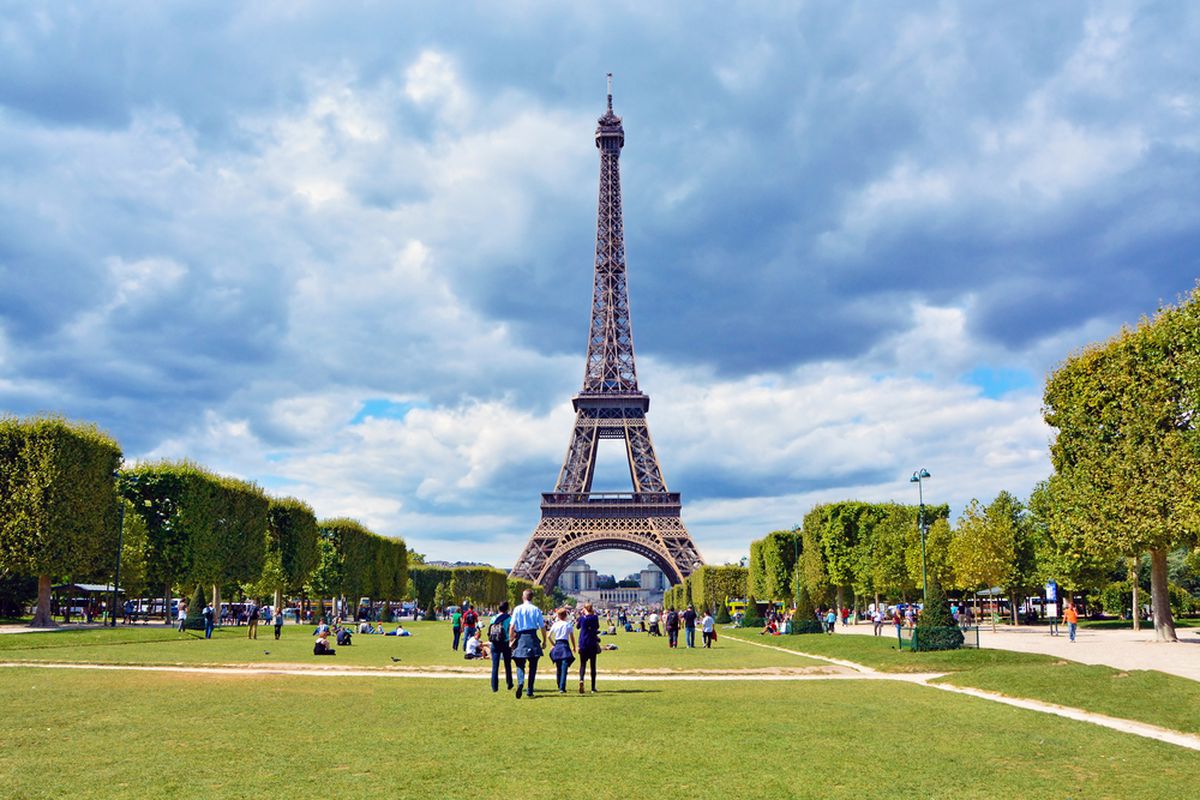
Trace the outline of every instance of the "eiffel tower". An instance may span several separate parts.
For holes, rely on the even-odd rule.
[[[565,567],[590,552],[607,549],[621,549],[639,554],[657,565],[673,585],[680,582],[703,562],[681,519],[680,493],[669,492],[654,450],[646,418],[650,398],[638,389],[627,286],[620,184],[619,155],[625,141],[621,118],[613,113],[611,79],[608,75],[607,111],[599,118],[594,139],[600,155],[599,199],[593,295],[587,356],[582,391],[572,399],[577,418],[554,492],[542,494],[541,519],[510,575],[529,580],[551,590]],[[632,493],[591,492],[600,439],[623,439],[633,485]]]

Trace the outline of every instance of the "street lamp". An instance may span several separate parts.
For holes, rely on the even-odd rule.
[[[928,531],[928,526],[925,516],[925,508],[923,500],[923,480],[932,477],[927,469],[921,468],[912,474],[909,482],[918,484],[919,499],[918,526],[920,535],[922,562],[922,583],[923,605],[927,606],[927,572],[926,549],[926,538]]]

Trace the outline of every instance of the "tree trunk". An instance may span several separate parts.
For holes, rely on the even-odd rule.
[[[171,612],[171,605],[170,601],[172,597],[172,593],[169,583],[164,590],[164,624],[170,627],[173,623]]]
[[[1135,632],[1141,630],[1140,619],[1139,584],[1138,577],[1138,558],[1134,557],[1129,560],[1129,578],[1132,590],[1132,628]]]
[[[276,587],[273,600],[273,614],[277,614],[280,613],[282,604],[282,590]]]
[[[222,626],[221,601],[219,585],[214,583],[212,586],[212,603],[214,616],[217,627]]]
[[[1010,607],[1012,623],[1015,626],[1019,626],[1020,622],[1019,611],[1019,594],[1017,589],[1009,589],[1010,603]]]
[[[836,605],[840,616],[840,611],[844,606],[844,587],[838,586],[836,590]]]
[[[29,627],[49,628],[58,627],[51,615],[51,606],[52,584],[50,575],[38,575],[38,597],[34,615]]]
[[[1155,629],[1156,641],[1173,642],[1178,641],[1171,612],[1168,582],[1167,553],[1165,549],[1151,550],[1151,587],[1153,618]]]

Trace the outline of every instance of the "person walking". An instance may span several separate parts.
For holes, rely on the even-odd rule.
[[[273,617],[274,635],[275,640],[279,640],[281,635],[282,628],[284,624],[284,616],[283,609],[276,609]]]
[[[881,633],[883,625],[883,618],[884,620],[882,609],[877,607],[872,614],[872,619],[874,630],[874,636],[881,636]]]
[[[214,626],[214,610],[211,603],[207,603],[201,613],[205,628],[205,639],[211,639]]]
[[[1069,642],[1075,642],[1078,619],[1078,612],[1073,602],[1068,599],[1063,612],[1063,618],[1068,626]]]
[[[693,605],[689,605],[682,615],[684,624],[686,644],[687,649],[695,649],[695,628],[697,616]]]
[[[579,678],[579,693],[584,694],[585,673],[589,663],[591,670],[591,692],[596,693],[596,660],[600,649],[599,634],[599,619],[591,603],[587,602],[583,607],[583,612],[578,618],[575,625],[579,628],[578,649],[581,664]]]
[[[251,601],[247,609],[248,635],[248,639],[257,639],[257,629],[261,615],[260,608],[256,602]]]
[[[832,607],[830,607],[827,612],[825,619],[827,635],[835,633],[836,627],[837,615],[836,610]]]
[[[670,608],[667,612],[665,620],[665,626],[667,631],[669,648],[676,648],[677,646],[679,627],[679,615],[674,608]]]
[[[462,631],[462,614],[460,608],[456,608],[451,617],[453,637],[452,649],[456,651],[459,649],[459,644]]]
[[[509,603],[505,601],[500,603],[497,614],[493,615],[489,623],[488,634],[492,666],[491,675],[491,690],[497,693],[499,685],[499,666],[502,659],[504,663],[507,689],[514,689],[512,670],[512,648],[510,644],[511,615],[509,613]]]
[[[512,655],[517,667],[517,678],[516,697],[520,699],[524,691],[531,699],[534,695],[534,685],[538,661],[546,644],[545,620],[541,610],[531,602],[533,589],[525,589],[522,594],[523,602],[513,612],[511,624],[510,643],[512,647]],[[526,666],[528,662],[528,683],[526,688]]]
[[[462,618],[463,632],[464,637],[468,640],[476,635],[478,624],[478,615],[472,604],[468,603]]]
[[[703,641],[703,645],[705,649],[711,649],[711,645],[714,638],[715,630],[715,621],[711,614],[706,610],[703,618],[701,621],[701,625]]]
[[[186,601],[182,599],[177,604],[177,628],[179,633],[183,633],[185,630],[188,607]]]
[[[574,655],[575,645],[574,626],[567,618],[567,608],[557,609],[556,615],[557,619],[551,627],[550,632],[550,637],[553,644],[550,655],[552,661],[556,666],[558,692],[565,695],[570,666],[575,660]]]

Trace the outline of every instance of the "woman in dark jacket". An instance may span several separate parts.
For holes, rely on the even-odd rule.
[[[581,664],[579,686],[579,692],[583,695],[584,689],[585,672],[589,662],[591,667],[591,692],[596,693],[596,658],[600,649],[599,634],[599,619],[591,603],[585,603],[582,614],[578,617],[576,624],[579,630],[578,649]]]

